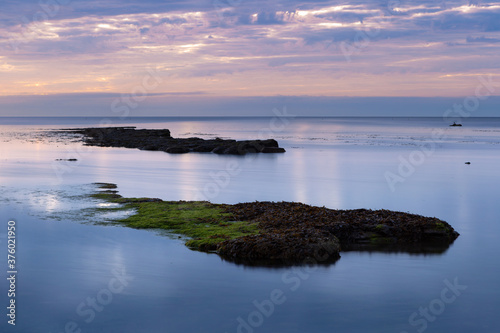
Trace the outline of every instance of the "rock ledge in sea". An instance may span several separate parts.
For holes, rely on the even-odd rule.
[[[417,253],[443,253],[459,235],[447,222],[431,217],[426,217],[414,214],[384,210],[357,209],[353,210],[336,210],[293,202],[254,202],[231,205],[223,205],[226,212],[231,213],[236,220],[245,220],[258,224],[259,234],[245,236],[225,241],[218,245],[217,252],[223,258],[242,263],[261,263],[267,261],[295,262],[312,258],[317,263],[326,263],[339,256],[339,251],[351,251],[349,250]]]
[[[206,252],[215,252],[224,259],[232,262],[256,266],[275,265],[331,264],[340,258],[340,251],[356,250],[361,251],[377,251],[438,254],[445,252],[459,235],[447,222],[435,218],[394,211],[358,209],[354,210],[336,210],[293,202],[257,202],[233,204],[214,204],[204,201],[164,201],[159,199],[139,198],[122,198],[114,189],[114,184],[95,184],[102,190],[93,195],[93,197],[124,205],[118,209],[135,210],[137,213],[117,222],[133,228],[162,229],[188,237],[186,245],[193,249]]]
[[[240,155],[244,155],[248,153],[284,153],[286,149],[279,147],[277,140],[272,139],[262,140],[248,140],[240,141],[216,138],[207,140],[195,137],[189,138],[172,138],[169,129],[137,129],[134,127],[105,127],[101,128],[86,128],[66,129],[59,131],[65,133],[69,132],[83,135],[83,140],[86,145],[93,146],[134,148],[142,150],[157,151],[162,151],[173,154],[182,154],[192,152],[210,152],[218,154]]]

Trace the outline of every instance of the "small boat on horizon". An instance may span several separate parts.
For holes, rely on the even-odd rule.
[[[455,122],[451,125],[448,126],[457,127],[461,127],[462,125],[463,124],[458,124]]]

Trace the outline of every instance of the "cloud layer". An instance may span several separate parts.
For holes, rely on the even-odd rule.
[[[228,0],[182,1],[126,0],[82,1],[76,0],[12,1],[4,1],[0,21],[0,94],[6,96],[104,92],[129,94],[145,90],[148,94],[189,93],[195,92],[213,96],[465,96],[472,93],[478,77],[491,75],[500,82],[500,2],[484,1],[371,1],[365,0],[343,1],[260,1]],[[158,84],[145,87],[143,82],[152,80]]]

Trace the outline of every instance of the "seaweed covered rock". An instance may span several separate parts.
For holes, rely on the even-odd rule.
[[[340,246],[339,240],[333,235],[328,235],[312,230],[291,230],[287,231],[270,233],[263,233],[256,235],[245,236],[220,243],[217,248],[217,252],[221,257],[234,262],[252,265],[263,265],[267,264],[280,265],[307,263],[331,263],[335,261],[339,258]]]
[[[334,210],[323,207],[316,207],[300,203],[282,202],[255,202],[224,206],[226,211],[232,213],[235,219],[252,221],[258,224],[260,234],[242,239],[226,241],[220,245],[218,250],[222,257],[231,259],[238,258],[244,258],[250,260],[262,259],[266,252],[271,257],[281,260],[302,260],[313,254],[314,250],[305,244],[330,244],[330,249],[336,240],[343,250],[376,250],[399,251],[422,253],[439,253],[445,251],[449,246],[459,235],[449,224],[436,218],[431,218],[413,214],[383,210]],[[270,251],[268,243],[276,245],[274,251]],[[272,238],[268,235],[278,235]],[[332,251],[331,256],[336,256]]]
[[[207,252],[215,252],[228,261],[250,265],[280,265],[327,264],[334,262],[340,257],[339,251],[358,250],[422,253],[441,253],[447,250],[459,234],[447,223],[436,218],[386,210],[336,210],[292,202],[255,202],[230,205],[209,203],[204,201],[163,201],[159,199],[137,198],[123,198],[117,193],[115,184],[97,183],[101,191],[91,196],[125,205],[124,207],[104,209],[134,209],[137,213],[119,221],[130,227],[162,229],[189,237],[186,243],[190,248]]]

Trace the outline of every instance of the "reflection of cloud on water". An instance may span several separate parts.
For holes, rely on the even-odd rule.
[[[88,196],[96,189],[92,185],[70,186],[55,190],[48,188],[24,189],[18,189],[4,186],[0,188],[0,203],[9,205],[13,208],[21,209],[32,215],[44,220],[73,221],[83,223],[105,223],[108,221],[122,218],[134,213],[131,211],[107,211],[99,212],[95,209],[106,209],[119,208],[119,204],[103,202]]]
[[[99,208],[112,208],[119,207],[119,204],[118,203],[102,202],[95,205]]]
[[[38,191],[39,192],[34,192],[28,195],[29,205],[36,209],[39,208],[44,208],[45,212],[51,213],[61,208],[63,204],[61,201],[59,196],[53,193],[45,193]]]

